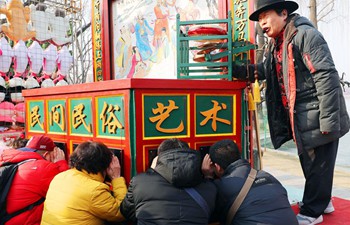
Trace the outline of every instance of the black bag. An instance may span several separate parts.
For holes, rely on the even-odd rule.
[[[0,201],[0,225],[2,225],[12,218],[24,212],[33,208],[34,206],[39,205],[43,202],[44,202],[45,198],[43,197],[37,201],[22,209],[11,214],[8,214],[6,210],[7,200],[7,196],[11,186],[12,182],[20,164],[22,164],[26,162],[34,160],[35,159],[29,159],[24,161],[16,163],[7,162],[3,163],[0,167],[0,194],[1,192]]]

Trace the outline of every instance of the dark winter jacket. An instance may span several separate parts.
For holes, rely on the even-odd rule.
[[[129,185],[128,192],[121,206],[121,212],[127,218],[137,222],[137,224],[155,224],[164,225],[179,224],[183,225],[196,224],[201,225],[208,223],[209,218],[199,204],[183,189],[187,187],[193,187],[204,199],[208,205],[211,212],[215,209],[216,188],[213,182],[203,180],[201,173],[201,157],[198,151],[187,149],[174,149],[159,154],[157,164],[154,170],[150,169],[144,173],[139,174],[134,177]]]
[[[271,138],[273,144],[275,148],[279,148],[285,142],[293,138],[296,142],[300,154],[303,149],[308,150],[328,143],[340,138],[349,131],[350,123],[342,91],[339,80],[339,76],[334,64],[329,48],[321,33],[315,29],[309,20],[296,14],[292,14],[289,18],[284,32],[283,53],[282,52],[283,61],[282,65],[284,85],[288,100],[289,108],[287,109],[283,106],[277,78],[274,54],[275,48],[273,38],[270,42],[265,57],[264,63],[258,65],[259,80],[266,79],[266,102],[268,113],[268,119]],[[253,66],[251,66],[249,75],[253,79]],[[246,77],[244,70],[241,70],[239,77]],[[320,132],[328,132],[328,134],[323,134]]]
[[[278,180],[268,173],[262,170],[257,172],[257,176],[250,190],[238,210],[231,224],[238,225],[253,225],[262,224],[285,225],[294,225],[298,224],[297,220],[288,200],[287,193],[285,189]],[[241,159],[231,164],[227,167],[223,176],[219,179],[214,181],[218,189],[218,193],[216,213],[220,220],[221,224],[225,224],[224,222],[229,209],[236,198],[248,176],[251,166],[246,160]]]

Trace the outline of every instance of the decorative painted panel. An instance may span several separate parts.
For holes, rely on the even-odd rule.
[[[125,110],[124,95],[118,95],[116,96],[112,96],[96,97],[96,132],[98,137],[111,138],[120,138],[125,139]]]
[[[71,98],[73,99],[69,99],[69,110],[70,122],[69,120],[70,128],[70,134],[72,135],[87,136],[91,136],[93,135],[92,112],[92,99],[90,98]]]
[[[150,0],[140,1],[113,1],[111,9],[112,15],[112,62],[114,70],[114,79],[129,78],[176,78],[176,15],[179,14],[181,21],[218,19],[221,0],[192,1],[186,0]]]
[[[185,137],[189,136],[189,131],[188,127],[189,121],[189,96],[185,94],[164,95],[158,94],[151,94],[147,95],[143,95],[143,101],[142,105],[143,111],[143,133],[144,139],[154,139],[170,137]]]
[[[254,22],[253,22],[249,20],[249,16],[254,8],[253,5],[253,1],[247,0],[236,0],[234,1],[229,1],[230,3],[230,9],[232,13],[233,11],[233,29],[232,33],[233,37],[233,41],[238,42],[248,41],[252,43],[255,43],[254,38]],[[235,55],[235,60],[246,63],[248,62],[246,61],[251,59],[248,51],[246,52],[242,52]]]
[[[37,100],[33,101],[28,101],[27,104],[27,121],[28,131],[34,132],[38,132],[43,133],[45,128],[45,112],[44,101],[42,100]]]
[[[236,124],[235,120],[236,114],[236,102],[235,95],[195,95],[195,118],[196,136],[225,135],[235,135]]]
[[[47,103],[47,108],[48,118],[47,125],[48,123],[48,128],[47,128],[49,133],[62,134],[66,134],[67,130],[67,125],[66,104],[66,100],[64,99],[58,99],[56,100],[48,100]]]

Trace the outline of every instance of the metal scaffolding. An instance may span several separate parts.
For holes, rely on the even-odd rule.
[[[81,34],[79,38],[78,35],[81,31],[82,33],[83,25],[82,0],[31,0],[29,4],[39,5],[37,4],[45,5],[47,11],[51,12],[55,14],[59,13],[63,17],[68,17],[69,19],[70,32],[69,37],[71,38],[71,42],[68,46],[71,53],[73,57],[73,65],[68,78],[67,76],[67,81],[72,81],[68,83],[75,83],[74,78],[70,75],[74,75],[78,74],[78,68],[77,64],[83,63],[78,61],[79,50],[83,47],[78,45],[82,45],[83,42],[78,40],[78,38],[82,39]]]

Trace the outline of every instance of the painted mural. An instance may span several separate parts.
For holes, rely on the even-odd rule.
[[[112,5],[113,21],[113,61],[114,75],[115,79],[132,78],[176,78],[176,15],[180,14],[180,20],[187,21],[191,20],[216,19],[218,15],[218,0],[123,0],[119,0]]]

